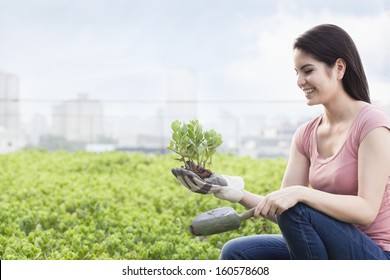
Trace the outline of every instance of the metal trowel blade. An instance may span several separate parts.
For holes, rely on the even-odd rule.
[[[210,235],[228,231],[234,230],[239,228],[242,221],[240,217],[234,209],[230,207],[223,207],[208,211],[199,215],[200,216],[195,217],[190,227],[190,232],[195,235],[199,236],[206,235]]]

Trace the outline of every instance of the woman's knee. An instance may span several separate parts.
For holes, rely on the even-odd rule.
[[[279,227],[283,227],[283,226],[292,224],[296,224],[301,215],[310,207],[302,203],[299,203],[285,211],[281,214],[276,216],[276,219],[278,223]]]
[[[225,260],[262,260],[285,259],[289,259],[289,253],[287,248],[281,235],[273,234],[263,234],[261,235],[249,236],[237,238],[229,241],[224,245],[221,252],[220,259]]]
[[[220,258],[222,260],[236,260],[241,259],[239,242],[235,239],[233,239],[224,244],[221,251]]]

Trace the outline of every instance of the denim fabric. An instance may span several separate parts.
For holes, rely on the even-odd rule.
[[[236,238],[229,241],[223,246],[221,254],[219,259],[226,260],[286,260],[290,259],[290,255],[282,235],[273,234],[269,235],[267,233],[263,235],[259,235]]]
[[[310,260],[313,259],[328,259],[339,260],[343,259],[370,260],[390,260],[390,252],[384,251],[366,235],[354,226],[334,219],[304,204],[300,203],[276,217],[283,235],[260,235],[247,237],[243,237],[231,240],[225,244],[222,250],[220,259],[256,259],[269,260],[292,259]]]

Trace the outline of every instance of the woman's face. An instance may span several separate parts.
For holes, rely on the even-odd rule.
[[[297,86],[302,89],[307,100],[307,105],[316,105],[321,104],[325,105],[334,99],[341,83],[337,78],[337,74],[335,70],[336,67],[330,68],[326,64],[315,59],[310,55],[299,49],[294,49],[294,62],[297,75]]]

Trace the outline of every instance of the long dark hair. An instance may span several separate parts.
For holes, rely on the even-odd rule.
[[[293,45],[294,49],[299,49],[311,55],[317,60],[323,62],[329,67],[334,67],[336,60],[340,58],[344,60],[346,64],[346,70],[342,80],[343,86],[345,90],[353,99],[360,100],[371,103],[368,84],[364,69],[357,49],[352,39],[346,31],[336,25],[328,24],[323,24],[310,29],[298,38]]]

